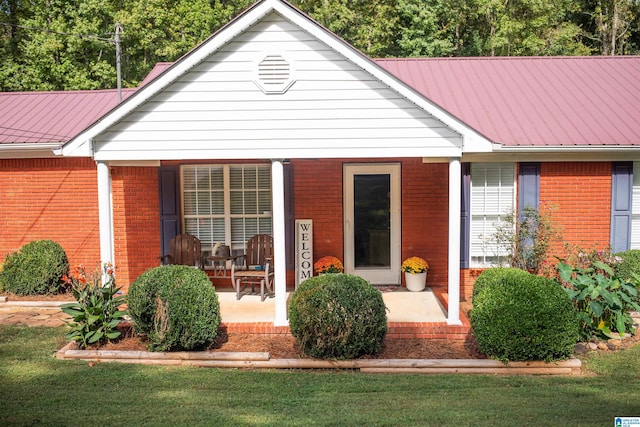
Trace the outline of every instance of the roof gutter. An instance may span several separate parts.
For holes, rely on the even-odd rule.
[[[0,158],[31,158],[54,157],[59,156],[61,153],[62,143],[56,143],[22,143],[0,144]]]
[[[630,146],[544,146],[538,147],[526,146],[528,147],[520,146],[516,147],[493,144],[493,151],[490,153],[463,153],[462,161],[473,162],[561,162],[572,161],[581,162],[614,161],[640,161],[640,147]]]
[[[604,145],[596,146],[592,145],[568,146],[565,145],[561,146],[507,146],[494,144],[493,148],[495,153],[501,152],[508,153],[552,153],[583,152],[587,153],[600,152],[640,152],[640,146],[608,146]]]

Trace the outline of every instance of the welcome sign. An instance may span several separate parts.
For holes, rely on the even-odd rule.
[[[296,235],[296,262],[295,264],[296,280],[295,284],[297,289],[298,284],[307,279],[313,277],[313,231],[312,220],[308,219],[295,220]]]

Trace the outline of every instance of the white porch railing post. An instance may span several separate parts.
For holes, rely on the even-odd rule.
[[[97,160],[98,207],[99,209],[99,226],[100,248],[100,257],[103,264],[108,262],[113,263],[114,259],[113,246],[113,231],[112,214],[111,191],[111,178],[108,163]]]
[[[460,222],[461,194],[461,164],[459,158],[451,158],[449,164],[449,224],[448,228],[449,232],[448,253],[448,312],[447,323],[451,325],[459,325],[462,323],[460,319],[460,236],[461,231]]]
[[[274,326],[288,326],[286,300],[286,282],[285,217],[284,182],[284,172],[282,160],[272,160],[272,204],[273,226],[274,256],[275,317],[274,322]]]

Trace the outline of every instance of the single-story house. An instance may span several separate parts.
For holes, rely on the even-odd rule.
[[[115,90],[0,94],[0,259],[34,239],[54,239],[64,247],[72,264],[96,265],[99,260],[115,263],[119,285],[127,286],[142,272],[157,265],[171,238],[182,231],[197,235],[207,251],[220,241],[240,253],[250,236],[264,232],[274,237],[276,325],[286,325],[286,291],[296,286],[295,220],[310,220],[313,228],[313,258],[331,254],[343,260],[346,272],[360,275],[375,284],[402,285],[401,262],[409,256],[421,256],[430,263],[428,286],[442,289],[448,296],[448,324],[460,324],[460,301],[469,298],[477,270],[491,266],[495,250],[486,238],[498,217],[527,205],[553,204],[566,241],[618,251],[640,246],[640,57],[553,57],[370,59],[293,6],[281,0],[260,0],[175,63],[158,65],[139,88],[124,90],[120,104]]]

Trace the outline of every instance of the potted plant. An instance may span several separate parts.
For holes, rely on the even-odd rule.
[[[330,273],[342,273],[344,270],[342,262],[337,257],[333,256],[326,256],[321,258],[314,263],[314,272],[318,275]]]
[[[405,273],[405,278],[406,286],[409,291],[417,292],[424,291],[426,284],[426,278],[429,267],[428,263],[422,258],[414,256],[406,259],[402,264],[401,271]]]

